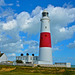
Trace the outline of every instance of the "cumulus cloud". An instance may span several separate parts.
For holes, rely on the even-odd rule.
[[[54,44],[61,41],[72,38],[73,35],[75,31],[75,29],[74,31],[75,25],[71,26],[73,27],[68,27],[68,24],[74,22],[75,20],[75,8],[68,8],[70,9],[61,7],[55,7],[51,5],[49,5],[46,9],[50,14],[49,13],[49,17],[51,21],[50,22],[51,26],[51,30],[53,42]],[[37,33],[40,31],[40,26],[41,24],[40,19],[42,15],[41,14],[42,10],[41,7],[36,7],[35,10],[32,11],[32,15],[33,13],[34,15],[32,18],[31,15],[29,13],[25,12],[20,13],[19,16],[20,16],[18,20],[16,20],[20,22],[19,25],[21,22],[21,27],[19,27],[23,30],[21,31],[27,32],[32,34]],[[38,12],[36,10],[39,9]],[[24,17],[25,14],[27,16]],[[20,19],[21,17],[21,21]],[[67,35],[68,33],[68,37]],[[23,15],[23,18],[22,16]]]
[[[70,44],[66,46],[71,49],[75,49],[75,40],[73,43],[68,43]]]
[[[33,10],[31,15],[33,16],[39,14],[42,9],[40,6],[38,6]],[[37,12],[36,13],[36,11],[37,11]]]
[[[1,45],[0,46],[1,51],[7,53],[20,53],[24,51],[20,50],[24,47],[23,46],[21,42],[19,41],[15,43],[8,43],[7,41],[7,44]]]
[[[14,53],[9,53],[11,54],[7,54],[7,56],[9,59],[7,60],[12,61],[12,60],[15,61],[16,59],[16,54]]]
[[[75,29],[75,25],[71,26],[73,27],[65,27],[67,28],[62,27],[58,28],[60,29],[56,28],[56,32],[53,32],[52,37],[54,41],[53,42],[55,43],[68,39],[72,38],[75,32],[74,27]],[[65,37],[64,38],[64,36],[65,36]]]
[[[30,40],[32,41],[26,41],[23,43],[27,45],[28,44],[29,45],[27,50],[26,48],[24,51],[24,53],[28,53],[33,54],[31,53],[38,54],[39,50],[38,52],[39,47],[38,42],[34,40]]]
[[[0,0],[0,6],[13,6],[13,3],[7,4],[6,5],[5,0]]]
[[[24,11],[18,14],[14,13],[13,9],[12,11],[7,9],[5,12],[0,13],[0,17],[2,18],[6,18],[4,22],[2,20],[0,23],[0,30],[1,28],[0,33],[1,33],[0,38],[0,48],[2,51],[7,53],[7,52],[11,53],[15,52],[19,53],[17,52],[23,52],[21,49],[23,49],[23,45],[27,45],[26,44],[28,45],[28,50],[27,48],[24,52],[35,53],[38,53],[38,49],[39,45],[37,42],[38,41],[27,41],[23,42],[19,40],[21,40],[21,36],[19,34],[20,30],[21,31],[28,34],[35,34],[35,35],[40,32],[40,28],[41,24],[40,20],[42,16],[41,14],[43,10],[42,9],[40,6],[37,7],[33,10],[31,14],[27,13],[29,12]],[[50,27],[52,35],[52,43],[55,44],[62,41],[67,39],[71,39],[73,36],[75,32],[75,25],[70,26],[68,25],[74,22],[75,22],[75,8],[69,8],[59,7],[55,7],[51,5],[49,5],[46,9],[49,13],[50,23],[51,27]],[[54,48],[57,50],[58,50],[58,48]],[[27,36],[24,37],[27,38]]]
[[[17,55],[14,53],[11,54],[8,54],[8,56],[12,56],[12,57]]]
[[[21,4],[16,4],[17,7],[21,6],[19,5]]]
[[[68,5],[66,2],[63,6],[65,8],[72,8],[73,6],[69,1]]]
[[[14,27],[18,25],[17,24],[15,20],[13,18],[13,20],[3,24],[3,30],[10,30],[14,28],[16,28]]]
[[[3,1],[5,0],[0,0],[0,6],[5,6],[7,4]]]
[[[60,47],[53,47],[52,50],[52,52],[61,50],[58,48]]]
[[[19,7],[20,7],[19,1],[16,1],[16,6]]]
[[[13,10],[10,8],[5,9],[1,8],[0,9],[0,17],[1,21],[5,21],[5,22],[9,20],[9,18],[8,20],[9,16],[11,21],[16,15],[15,15]]]
[[[9,3],[11,4],[8,4],[8,6],[13,6],[13,3]]]
[[[68,27],[69,22],[70,23],[74,22],[75,20],[75,16],[74,11],[75,13],[75,8],[71,8],[67,9],[69,8],[56,7],[49,5],[46,10],[48,10],[50,14],[49,14],[51,21],[50,20],[51,25],[51,29],[52,35],[53,43],[55,43],[68,39],[72,38],[73,35],[75,31],[70,29],[72,28],[70,27]],[[74,26],[71,27],[74,28]],[[67,30],[67,26],[68,28]],[[71,31],[72,31],[72,32],[71,33]],[[68,34],[68,35],[67,36],[67,34]],[[64,36],[65,36],[65,37],[64,38]]]

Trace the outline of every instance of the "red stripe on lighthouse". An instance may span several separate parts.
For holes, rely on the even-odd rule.
[[[49,32],[44,32],[40,33],[40,47],[51,47],[51,36]]]

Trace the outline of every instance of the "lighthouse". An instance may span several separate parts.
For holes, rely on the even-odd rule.
[[[41,26],[40,39],[39,52],[39,59],[38,64],[53,64],[52,59],[52,51],[51,42],[51,38],[50,25],[50,20],[48,16],[48,13],[45,9],[42,13]]]

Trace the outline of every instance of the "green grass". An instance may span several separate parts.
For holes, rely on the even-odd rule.
[[[56,74],[42,74],[42,73],[24,73],[24,72],[3,72],[3,73],[0,73],[0,75],[56,75]],[[57,75],[59,75],[58,73]],[[61,75],[61,74],[60,75]]]
[[[35,67],[21,66],[12,66],[4,65],[0,65],[0,75],[75,75],[75,68],[67,68],[59,67],[61,68],[57,67]],[[2,71],[1,72],[2,68],[8,69],[11,71],[5,71],[7,70]],[[10,69],[14,68],[16,68],[14,70],[10,70]]]

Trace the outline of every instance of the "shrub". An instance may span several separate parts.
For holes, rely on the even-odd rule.
[[[40,65],[37,65],[37,67],[40,67]]]
[[[64,75],[71,75],[71,72],[66,70],[63,74]]]
[[[23,61],[21,60],[16,60],[17,63],[23,63]]]

